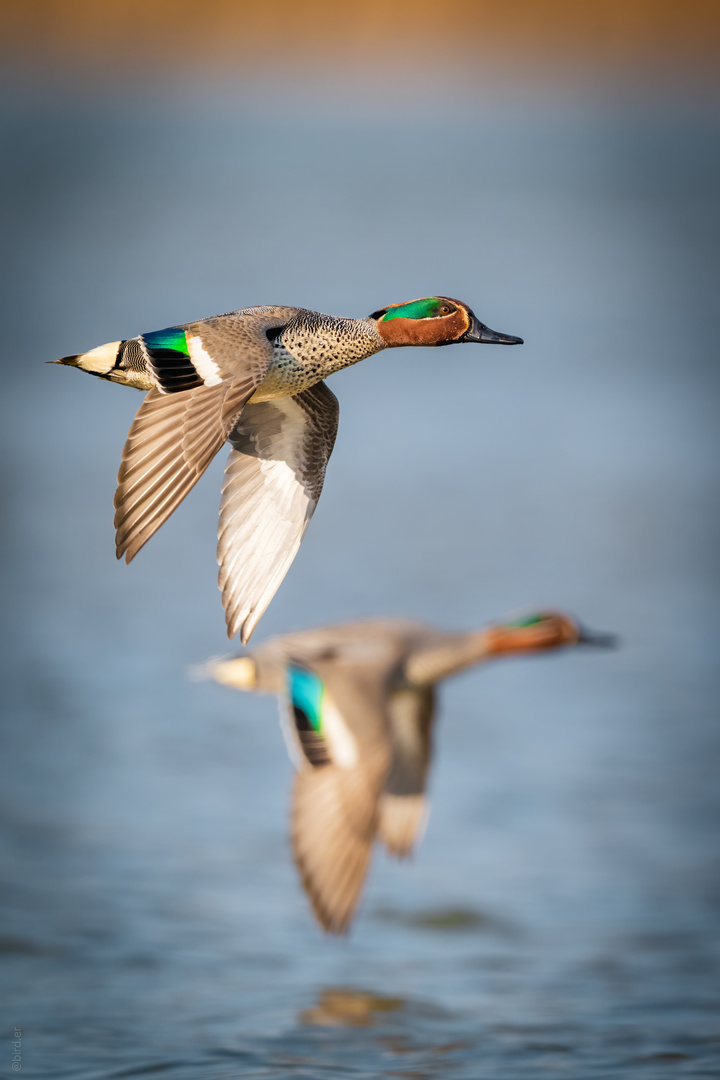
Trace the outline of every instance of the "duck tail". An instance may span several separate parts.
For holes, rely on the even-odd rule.
[[[123,374],[117,370],[117,366],[121,349],[125,343],[121,341],[115,341],[97,347],[85,353],[66,356],[51,362],[78,368],[92,375],[113,381],[124,381],[119,377]]]

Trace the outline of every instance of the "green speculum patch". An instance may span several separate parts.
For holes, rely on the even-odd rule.
[[[322,701],[324,689],[324,685],[321,679],[311,672],[297,667],[289,666],[287,670],[287,689],[293,708],[302,712],[314,731],[320,733],[322,725]]]
[[[506,624],[508,626],[521,628],[528,627],[541,623],[544,619],[543,615],[538,614],[524,617],[512,621]]]
[[[188,357],[189,353],[185,332],[182,328],[171,327],[141,335],[150,353],[161,350],[180,353]]]
[[[395,318],[424,319],[438,316],[443,302],[437,298],[424,298],[405,304],[393,307],[383,316],[381,321],[388,321]]]

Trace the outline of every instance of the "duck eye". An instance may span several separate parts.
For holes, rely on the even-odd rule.
[[[447,315],[455,312],[457,309],[453,306],[447,304],[443,304],[440,309],[440,315]]]

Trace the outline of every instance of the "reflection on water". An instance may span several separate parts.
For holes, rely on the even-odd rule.
[[[716,117],[581,105],[474,106],[365,115],[237,99],[131,103],[32,99],[17,93],[1,114],[8,166],[0,178],[11,253],[3,262],[3,597],[0,848],[3,1017],[23,1030],[23,1076],[87,1080],[159,1074],[178,1079],[415,1075],[461,1080],[718,1074],[718,928],[717,515],[707,494],[717,485],[717,259],[720,219],[720,142]],[[288,765],[273,703],[185,681],[186,667],[227,651],[213,560],[220,462],[128,569],[113,560],[112,498],[120,451],[139,396],[42,362],[95,344],[246,303],[287,302],[357,316],[390,301],[440,291],[465,297],[493,325],[512,327],[527,340],[522,350],[395,350],[332,378],[342,402],[341,429],[318,512],[289,575],[263,621],[260,636],[378,613],[402,613],[449,627],[470,627],[513,608],[559,606],[622,634],[624,649],[608,656],[572,654],[474,672],[444,686],[429,830],[413,862],[400,866],[380,857],[349,940],[323,939],[305,906],[286,847]]]
[[[486,933],[512,934],[518,931],[508,920],[473,909],[457,906],[419,911],[384,908],[377,909],[374,913],[376,919],[398,925],[428,930],[445,931],[468,931]]]
[[[374,1023],[378,1015],[403,1009],[405,1002],[400,998],[385,997],[369,992],[347,988],[330,988],[323,990],[315,1007],[301,1012],[299,1018],[301,1023],[309,1025],[328,1026],[368,1026]]]

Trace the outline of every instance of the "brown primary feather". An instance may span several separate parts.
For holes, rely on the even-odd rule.
[[[167,395],[156,389],[149,392],[134,419],[123,452],[115,498],[116,554],[119,559],[124,554],[128,563],[177,507],[204,472],[225,441],[244,404],[253,393],[258,380],[256,375],[208,387],[204,386]]]

